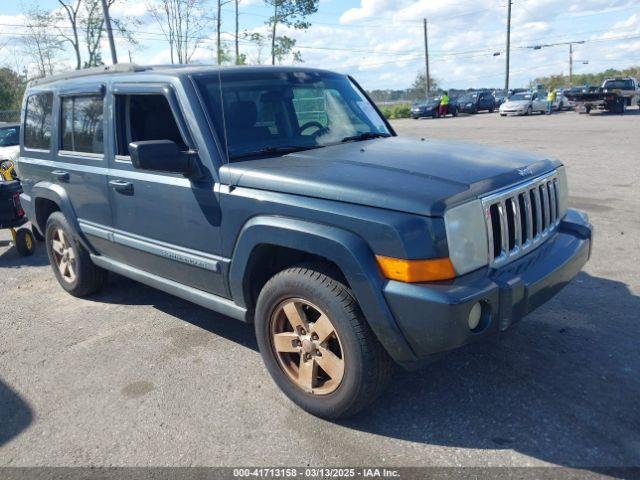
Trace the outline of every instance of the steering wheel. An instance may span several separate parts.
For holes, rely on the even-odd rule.
[[[314,137],[316,137],[323,133],[327,130],[327,127],[323,126],[320,122],[316,121],[309,121],[298,128],[298,134],[300,135],[307,129],[315,127],[318,130],[311,135]]]

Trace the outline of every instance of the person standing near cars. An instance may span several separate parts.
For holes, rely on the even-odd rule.
[[[447,114],[448,106],[450,102],[450,98],[447,91],[445,91],[442,96],[441,99],[439,109],[439,116],[446,116]]]
[[[551,115],[552,113],[554,104],[557,98],[557,93],[555,89],[550,89],[547,96],[547,115]]]

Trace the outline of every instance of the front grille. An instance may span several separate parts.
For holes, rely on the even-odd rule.
[[[559,202],[560,196],[557,171],[540,177],[511,189],[497,193],[482,199],[489,242],[489,258],[491,267],[498,267],[515,259],[533,250],[547,239],[552,232],[556,230],[560,222]]]

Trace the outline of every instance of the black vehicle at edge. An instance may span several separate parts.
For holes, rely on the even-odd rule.
[[[428,118],[440,118],[439,105],[440,107],[440,98],[432,98],[434,99],[429,99],[425,102],[417,103],[412,106],[411,115],[413,119]],[[458,117],[458,106],[457,101],[452,97],[447,107],[447,111],[445,115],[450,115],[454,117]]]
[[[30,84],[25,95],[18,167],[24,188],[21,202],[37,229],[45,234],[48,256],[60,286],[79,298],[97,292],[112,271],[255,326],[256,338],[267,370],[286,395],[305,410],[327,419],[353,415],[371,403],[389,380],[394,364],[413,369],[464,345],[497,335],[551,298],[579,272],[591,253],[591,227],[585,215],[568,207],[567,171],[561,162],[541,156],[455,142],[400,138],[353,78],[326,71],[295,67],[248,67],[219,69],[205,66],[144,67],[122,65],[46,79]],[[229,388],[242,380],[230,371]]]

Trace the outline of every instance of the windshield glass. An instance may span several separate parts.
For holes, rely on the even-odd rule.
[[[4,147],[15,146],[19,145],[19,127],[17,126],[10,127],[0,128],[0,147]]]
[[[226,146],[230,161],[253,157],[283,154],[305,149],[316,148],[348,141],[355,141],[390,135],[384,120],[354,84],[345,76],[323,72],[293,71],[246,71],[224,71],[220,76],[211,74],[194,77],[198,86],[217,133]]]
[[[478,94],[476,93],[474,94],[465,94],[460,97],[458,101],[461,103],[468,102],[473,102],[478,98]]]
[[[632,80],[613,80],[605,82],[604,88],[607,89],[625,89],[630,90],[634,88]]]
[[[516,94],[515,94],[510,97],[510,101],[522,101],[531,100],[532,98],[532,94],[528,93],[518,93]]]

